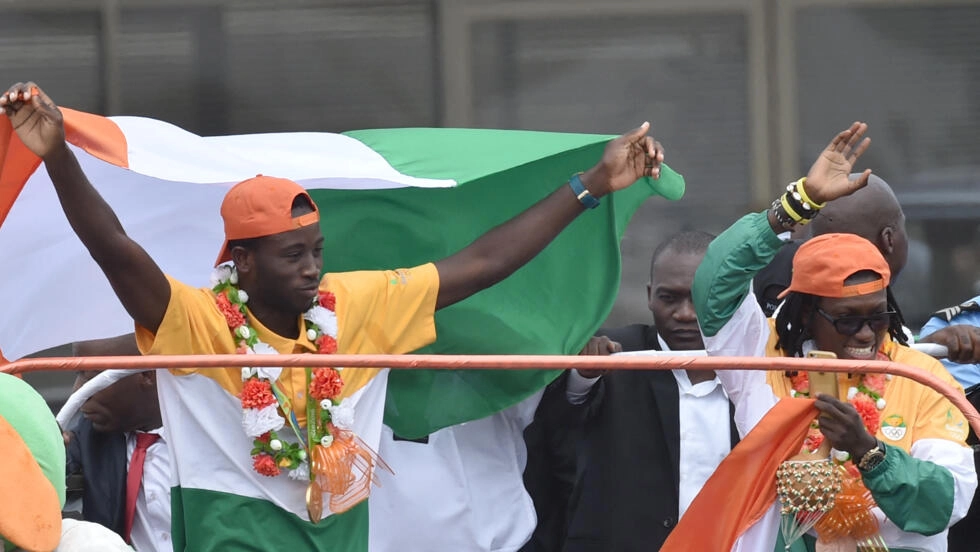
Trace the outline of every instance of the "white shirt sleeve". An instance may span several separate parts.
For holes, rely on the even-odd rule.
[[[771,331],[768,321],[759,306],[754,293],[750,292],[730,319],[715,336],[704,338],[705,347],[710,356],[752,357],[761,358],[766,356],[766,349]],[[741,437],[744,438],[778,400],[766,380],[766,372],[755,370],[720,370],[716,373],[735,408],[735,422]]]
[[[587,378],[581,375],[577,369],[573,369],[567,378],[566,389],[566,397],[569,403],[575,405],[583,404],[586,400],[588,395],[595,384],[601,376],[593,378]]]

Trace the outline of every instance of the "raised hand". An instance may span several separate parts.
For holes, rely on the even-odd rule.
[[[0,112],[9,118],[16,133],[29,150],[43,159],[65,143],[65,137],[62,114],[55,104],[32,82],[18,83],[9,88],[0,98]]]
[[[598,197],[628,187],[642,177],[659,178],[661,166],[664,159],[664,151],[662,145],[651,137],[646,135],[650,126],[648,122],[644,122],[641,126],[609,142],[606,147],[600,162],[580,177],[593,196]]]
[[[865,186],[871,173],[870,169],[865,170],[860,177],[852,181],[849,177],[858,158],[863,154],[870,144],[870,138],[862,139],[869,125],[862,122],[854,122],[848,129],[839,133],[822,152],[810,169],[804,185],[805,192],[815,202],[819,204],[848,195]]]

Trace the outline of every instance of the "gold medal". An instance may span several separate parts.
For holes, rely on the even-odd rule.
[[[316,524],[322,519],[323,507],[323,501],[322,497],[323,493],[320,487],[315,481],[311,481],[308,486],[306,492],[306,502],[308,514],[311,523]]]

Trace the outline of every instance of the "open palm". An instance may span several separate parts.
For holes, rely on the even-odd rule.
[[[31,152],[43,158],[63,144],[65,139],[62,114],[55,104],[33,83],[19,83],[9,88],[0,98],[0,109],[9,119],[15,131],[20,139]]]
[[[855,122],[846,130],[839,133],[821,153],[810,169],[804,187],[810,198],[818,204],[848,195],[865,186],[871,173],[869,168],[860,177],[852,181],[849,176],[853,171],[854,164],[870,144],[870,138],[862,139],[869,125],[862,122]]]

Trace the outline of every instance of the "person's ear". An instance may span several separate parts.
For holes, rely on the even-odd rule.
[[[248,248],[240,246],[236,246],[231,249],[232,259],[237,269],[240,274],[248,274],[254,269],[255,261],[255,252]]]
[[[889,255],[894,251],[895,231],[891,226],[886,226],[879,232],[877,245],[880,250],[884,252],[885,255]]]

